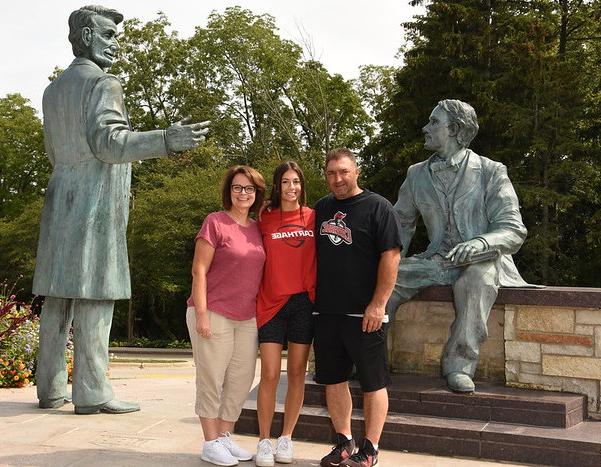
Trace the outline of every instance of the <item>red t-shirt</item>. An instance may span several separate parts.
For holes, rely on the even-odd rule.
[[[257,326],[260,327],[269,321],[282,307],[293,294],[308,292],[311,301],[315,300],[316,269],[315,224],[315,211],[307,207],[302,207],[302,216],[300,210],[288,211],[283,211],[276,209],[269,212],[263,212],[259,225],[266,254],[266,259],[263,277],[259,291],[257,303]]]
[[[215,250],[213,259],[206,276],[207,284],[207,309],[233,320],[247,320],[255,317],[257,294],[263,271],[265,255],[261,239],[261,234],[255,221],[251,221],[248,226],[242,226],[236,223],[226,212],[221,211],[207,215],[195,239],[201,238],[208,242]],[[194,306],[191,295],[186,305]]]

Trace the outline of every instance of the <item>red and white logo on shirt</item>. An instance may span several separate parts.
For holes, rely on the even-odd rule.
[[[351,231],[343,220],[346,216],[346,214],[338,211],[333,218],[323,222],[320,227],[320,234],[328,237],[332,244],[337,245],[341,244],[343,242],[347,244],[352,244],[352,235]]]
[[[271,239],[273,240],[282,239],[286,245],[294,248],[298,248],[302,246],[305,242],[305,238],[314,236],[312,230],[304,230],[304,225],[288,224],[279,227],[277,232],[271,232]],[[298,229],[296,230],[289,230],[291,229]]]

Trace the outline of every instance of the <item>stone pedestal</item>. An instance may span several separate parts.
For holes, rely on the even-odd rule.
[[[481,346],[481,356],[475,379],[493,382],[505,382],[509,386],[586,394],[589,415],[601,419],[601,289],[548,287],[543,289],[502,288],[488,321],[489,339]],[[451,287],[431,287],[422,291],[414,299],[400,307],[392,324],[389,337],[390,362],[393,372],[409,374],[435,376],[440,375],[440,360],[454,315]]]
[[[400,306],[394,321],[391,325],[388,339],[390,363],[392,372],[431,376],[440,376],[441,370],[441,358],[444,346],[448,338],[451,325],[454,319],[453,302],[445,301],[414,300]],[[488,323],[489,337],[481,347],[481,354],[475,379],[497,382],[505,382],[504,340],[503,333],[505,314],[503,306],[495,305],[491,311]]]

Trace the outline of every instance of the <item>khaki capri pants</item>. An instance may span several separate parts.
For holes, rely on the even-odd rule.
[[[210,338],[203,338],[196,331],[196,312],[194,307],[187,307],[186,320],[191,340],[196,371],[196,396],[195,411],[198,416],[211,419],[217,418],[230,422],[237,422],[244,403],[249,393],[255,374],[258,344],[256,318],[242,321],[233,320],[208,310],[212,335]]]

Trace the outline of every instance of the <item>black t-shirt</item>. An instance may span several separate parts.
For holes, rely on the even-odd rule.
[[[399,229],[400,224],[398,216],[389,201],[377,194],[364,189],[360,194],[344,200],[338,200],[331,194],[319,200],[315,206],[316,215],[317,273],[316,305],[318,313],[329,314],[355,314],[362,315],[373,296],[375,290],[379,260],[382,252],[390,249],[402,247]]]

